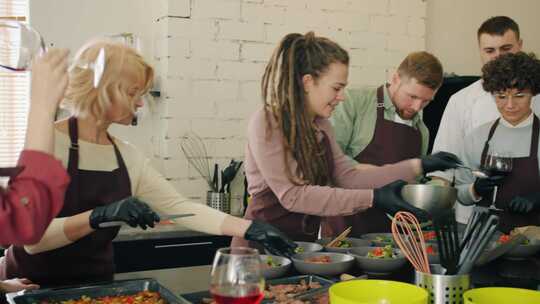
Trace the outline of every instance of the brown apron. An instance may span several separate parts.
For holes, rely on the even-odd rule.
[[[17,277],[21,278],[25,277],[43,286],[53,286],[79,284],[100,281],[112,280],[114,271],[112,240],[118,235],[119,227],[99,229],[71,244],[57,249],[32,255],[27,254],[23,247],[11,246],[7,251],[6,257],[0,268],[0,275],[1,279]],[[131,188],[129,176],[123,159],[117,147],[109,135],[108,136],[112,143],[118,164],[118,168],[110,172],[85,170],[78,169],[79,160],[77,119],[72,117],[69,121],[69,131],[71,142],[69,154],[68,172],[71,179],[66,195],[63,208],[57,217],[66,217],[78,214],[122,199],[131,196]]]
[[[17,176],[23,171],[25,167],[23,166],[18,166],[14,167],[0,167],[0,178],[7,178],[8,182],[9,183],[11,179],[16,177]],[[2,194],[6,192],[6,191],[7,190],[2,187],[0,187],[0,194]]]
[[[506,209],[512,198],[518,195],[525,195],[540,191],[540,183],[538,157],[539,129],[539,120],[535,114],[533,121],[530,152],[528,157],[513,158],[512,163],[512,171],[505,177],[503,185],[499,186],[497,193],[495,204],[497,208]],[[536,211],[528,214],[515,214],[508,212],[499,212],[500,219],[499,230],[504,233],[508,233],[513,229],[517,227],[532,225],[540,226],[540,211]],[[488,137],[485,143],[481,157],[482,164],[489,150],[489,143],[499,123],[499,118],[493,124],[490,130]],[[491,206],[491,199],[485,199],[478,203],[484,206]]]
[[[358,154],[354,159],[360,163],[372,164],[379,166],[398,162],[407,159],[415,158],[420,156],[422,144],[420,131],[407,125],[387,120],[384,117],[384,89],[381,85],[377,90],[377,116],[375,128],[372,140],[365,149]],[[324,218],[322,222],[322,236],[327,237],[332,237],[338,235],[348,227],[353,227],[349,236],[358,237],[366,233],[379,232],[391,232],[391,222],[383,211],[376,208],[370,208],[365,211],[348,216],[330,217]]]
[[[290,238],[296,241],[314,241],[318,238],[318,234],[320,225],[320,217],[292,212],[284,208],[277,197],[269,187],[253,196],[250,204],[248,206],[244,218],[252,220],[255,219],[266,222],[274,226],[283,232]],[[333,177],[334,167],[334,162],[330,142],[324,131],[321,131],[323,136],[321,143],[325,150],[325,155],[327,162],[329,175]],[[259,245],[253,242],[249,242],[242,238],[234,237],[230,246],[236,247],[241,246],[247,246],[261,249]]]
[[[24,169],[24,166],[19,166],[15,167],[0,167],[0,177],[4,177],[13,178],[20,174]]]

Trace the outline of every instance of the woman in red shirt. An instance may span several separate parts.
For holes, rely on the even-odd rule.
[[[32,66],[31,93],[31,100],[25,144],[16,167],[8,168],[0,168],[0,175],[10,177],[8,188],[0,188],[0,242],[4,244],[30,244],[38,242],[50,222],[60,210],[63,204],[64,193],[69,182],[69,178],[61,163],[52,156],[53,150],[53,126],[55,113],[59,102],[63,97],[67,84],[67,50],[51,50],[34,62]]]
[[[40,240],[50,222],[58,213],[63,205],[65,191],[69,182],[69,177],[61,163],[52,156],[53,150],[54,118],[58,104],[63,97],[68,82],[67,73],[67,50],[53,49],[34,61],[31,68],[32,72],[31,85],[31,101],[24,149],[21,153],[16,167],[6,168],[0,168],[0,176],[10,177],[7,189],[0,187],[0,244],[33,244]],[[26,279],[0,280],[0,292],[12,292],[24,289],[34,289],[40,287]]]

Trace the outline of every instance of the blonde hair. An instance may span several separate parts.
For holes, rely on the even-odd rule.
[[[142,83],[142,87],[138,88],[137,96],[143,95],[151,89],[154,73],[153,68],[133,49],[121,43],[104,40],[92,40],[79,49],[69,73],[69,83],[64,99],[61,104],[62,108],[67,109],[73,116],[80,117],[93,116],[100,123],[107,121],[107,113],[113,102],[120,103],[127,108],[133,109],[134,99],[128,95],[129,86],[138,83]],[[102,48],[105,54],[105,67],[96,89],[94,85],[94,70],[82,67],[90,65],[95,61]]]

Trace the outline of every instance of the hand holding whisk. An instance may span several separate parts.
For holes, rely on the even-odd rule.
[[[394,219],[393,217],[391,228],[394,239],[401,250],[417,271],[430,274],[429,262],[424,237],[417,218],[411,213],[402,211],[395,214]]]

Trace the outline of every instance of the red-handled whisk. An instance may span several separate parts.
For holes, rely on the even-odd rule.
[[[411,213],[407,212],[397,212],[393,217],[391,228],[394,240],[406,257],[417,271],[430,274],[429,262],[424,237],[417,218]]]

